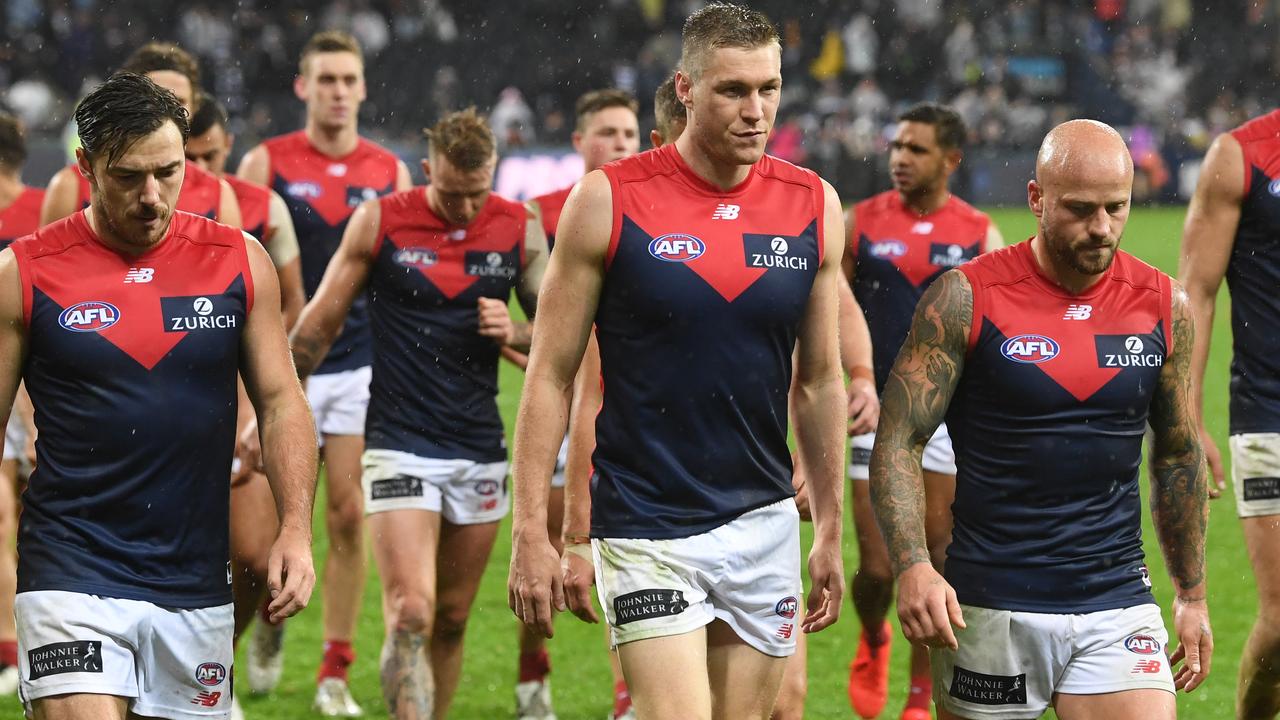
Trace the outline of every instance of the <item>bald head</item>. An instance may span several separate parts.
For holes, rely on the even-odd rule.
[[[1080,119],[1066,122],[1052,129],[1043,140],[1036,160],[1036,178],[1042,187],[1056,186],[1059,182],[1119,181],[1132,183],[1133,165],[1130,153],[1122,137],[1113,127],[1097,121]]]

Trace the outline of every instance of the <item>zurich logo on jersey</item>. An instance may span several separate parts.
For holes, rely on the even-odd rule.
[[[907,253],[907,245],[898,239],[889,239],[880,241],[871,244],[869,249],[872,256],[879,258],[892,258],[901,257]]]
[[[705,243],[697,237],[680,233],[674,233],[661,236],[653,240],[650,244],[648,250],[653,257],[668,262],[687,262],[701,256],[706,250]]]
[[[1027,364],[1035,364],[1051,360],[1059,354],[1060,348],[1057,342],[1046,336],[1034,334],[1024,334],[1007,339],[1002,345],[1000,349],[1002,355],[1015,362]]]
[[[109,303],[98,301],[85,301],[72,306],[66,309],[59,315],[58,322],[65,329],[75,332],[96,332],[104,330],[120,320],[120,312],[115,306]]]
[[[393,261],[402,266],[421,269],[433,266],[438,262],[438,258],[437,254],[434,250],[426,248],[415,248],[411,247],[401,249],[394,253],[393,257]]]

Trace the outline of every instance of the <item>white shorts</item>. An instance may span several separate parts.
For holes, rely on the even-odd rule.
[[[922,466],[925,471],[946,475],[956,475],[957,471],[953,446],[946,425],[941,423],[926,445],[922,460]],[[870,459],[875,437],[873,432],[852,437],[850,443],[851,449],[848,470],[848,477],[853,480],[868,480]]]
[[[569,443],[569,439],[567,435],[562,443],[557,456],[555,468],[551,482],[551,488],[561,488],[565,487],[566,481],[565,473]]]
[[[21,698],[30,714],[32,701],[50,696],[76,693],[101,694],[130,698],[129,711],[139,716],[162,718],[229,718],[231,710],[234,619],[232,604],[200,609],[165,608],[147,602],[56,591],[34,591],[17,594],[15,606],[18,633]]]
[[[5,430],[5,441],[2,460],[17,460],[22,461],[25,453],[25,449],[28,438],[27,428],[15,411],[9,417]]]
[[[364,436],[365,420],[370,399],[369,388],[372,367],[367,366],[356,369],[310,376],[307,381],[306,396],[311,407],[317,431],[321,435],[347,435]]]
[[[1127,608],[1082,614],[1053,614],[1004,611],[961,605],[966,628],[955,630],[960,649],[930,649],[935,703],[965,718],[1039,718],[1051,704],[1054,693],[1089,695],[1141,689],[1175,690],[1165,650],[1168,637],[1157,604],[1146,604]]]
[[[1232,479],[1238,515],[1242,517],[1253,517],[1280,514],[1280,433],[1244,433],[1230,436],[1229,441],[1232,465]]]
[[[506,515],[509,505],[509,490],[507,480],[508,462],[482,463],[460,459],[433,459],[393,450],[374,449],[364,451],[362,481],[366,514],[405,509],[439,512],[447,522],[457,525],[479,524],[499,521]]]
[[[744,514],[708,532],[684,538],[658,540],[613,538],[592,539],[598,596],[610,627],[613,645],[691,632],[718,619],[728,624],[740,638],[760,652],[777,657],[793,655],[801,615],[799,607],[802,588],[800,573],[799,517],[794,501],[788,498]]]

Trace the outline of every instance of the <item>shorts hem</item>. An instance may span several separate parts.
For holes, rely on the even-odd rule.
[[[749,646],[767,656],[778,658],[785,658],[794,655],[796,650],[796,641],[792,640],[789,647],[772,644],[764,642],[758,637],[745,632],[735,621],[731,613],[721,611],[717,608],[713,612],[715,619],[725,622],[735,634],[741,640]],[[792,634],[804,631],[797,625]]]
[[[441,512],[442,519],[447,522],[453,525],[466,526],[488,524],[501,522],[507,516],[509,507],[504,506],[501,513],[494,512],[481,515],[471,515],[464,517],[456,517],[446,509]]]
[[[115,685],[93,685],[83,681],[55,684],[42,684],[38,687],[32,687],[29,682],[24,680],[21,694],[24,701],[28,705],[32,702],[54,696],[84,694],[113,696],[136,701],[140,694],[138,689],[123,688]]]
[[[201,712],[193,708],[175,708],[166,706],[147,704],[142,701],[133,702],[129,710],[130,714],[148,718],[164,718],[168,720],[179,718],[199,718],[203,719],[216,718],[229,718],[231,714],[231,706],[229,698],[224,709],[213,709]]]
[[[177,599],[146,596],[134,590],[112,586],[84,585],[76,586],[43,585],[36,587],[20,587],[15,594],[15,598],[23,594],[32,593],[59,592],[112,600],[122,600],[146,603],[162,609],[191,610],[204,610],[233,605],[233,599],[229,591],[225,596],[188,598]]]
[[[1051,704],[1047,703],[1037,711],[1031,708],[1007,709],[981,705],[967,704],[963,707],[952,701],[951,697],[946,691],[939,688],[939,692],[934,693],[934,703],[944,707],[951,713],[978,720],[982,720],[986,718],[998,718],[1002,720],[1035,720],[1041,717],[1049,708]]]
[[[1097,683],[1086,686],[1076,687],[1065,685],[1054,689],[1055,694],[1082,695],[1091,695],[1108,694],[1133,690],[1151,689],[1162,690],[1177,695],[1172,680],[1162,681],[1153,679],[1127,682]]]
[[[611,634],[614,647],[638,641],[686,634],[708,625],[717,618],[714,614],[708,614],[702,611],[688,621],[680,623],[673,623],[641,630],[625,631],[627,635],[626,639],[619,638],[619,632],[616,626],[610,625]]]

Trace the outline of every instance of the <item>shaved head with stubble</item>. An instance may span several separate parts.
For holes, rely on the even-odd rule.
[[[1072,120],[1056,127],[1047,134],[1037,156],[1035,179],[1028,183],[1028,203],[1038,220],[1038,233],[1032,248],[1041,267],[1067,289],[1079,291],[1093,284],[1111,265],[1129,215],[1134,170],[1131,155],[1123,139],[1116,130],[1106,124],[1090,120]]]

